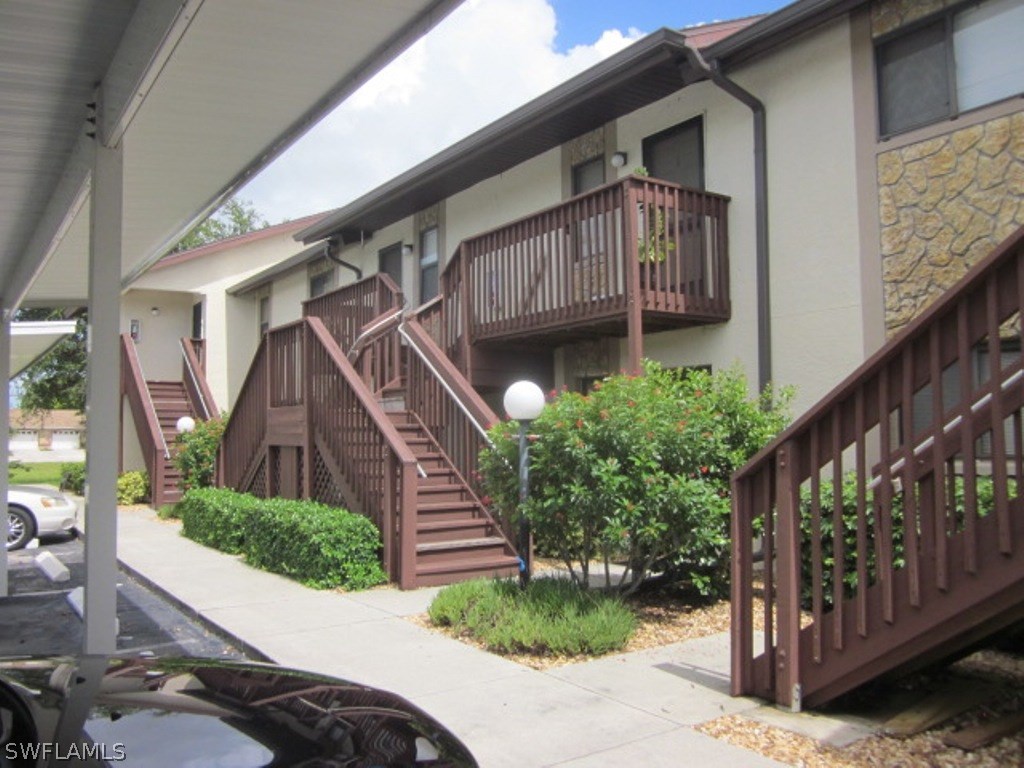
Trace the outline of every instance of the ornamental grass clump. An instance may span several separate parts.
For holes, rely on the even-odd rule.
[[[736,369],[713,373],[698,369],[680,373],[646,360],[643,376],[615,375],[595,384],[592,393],[555,392],[540,416],[530,424],[530,498],[524,506],[539,551],[564,562],[577,584],[587,586],[591,561],[603,562],[607,584],[628,595],[652,572],[662,573],[707,595],[723,595],[728,588],[729,479],[732,473],[785,426],[790,393],[768,390],[752,399],[745,377]],[[490,433],[495,447],[480,454],[481,481],[498,514],[514,521],[519,513],[517,476],[518,424],[510,421],[495,426]],[[612,563],[626,566],[619,576],[612,577]]]
[[[472,637],[496,652],[559,656],[598,655],[623,649],[636,629],[635,615],[616,597],[598,592],[586,592],[573,582],[563,579],[533,579],[524,590],[514,581],[476,580],[448,586],[440,591],[429,608],[429,615],[434,625],[451,627],[456,633]]]

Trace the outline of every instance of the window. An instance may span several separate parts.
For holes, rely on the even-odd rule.
[[[1017,0],[990,0],[945,12],[883,38],[876,48],[880,129],[881,135],[889,135],[921,126],[1021,93],[1024,88],[1024,49],[1018,39],[1024,27],[1024,4]]]
[[[402,288],[402,260],[403,244],[399,242],[391,245],[379,251],[378,256],[379,262],[378,267],[378,271],[389,275],[398,287]]]
[[[603,157],[598,157],[576,165],[572,169],[572,196],[582,194],[605,183],[605,163]]]
[[[333,264],[325,258],[321,258],[311,263],[308,268],[308,272],[309,298],[312,299],[322,295],[334,289],[336,285],[336,271]]]
[[[439,245],[439,229],[435,226],[422,231],[420,235],[420,256],[419,261],[420,277],[419,281],[420,297],[420,304],[424,304],[434,298],[438,293]]]
[[[204,338],[203,319],[203,306],[202,302],[198,302],[192,305],[191,339],[200,339]]]
[[[642,144],[643,164],[652,178],[673,182],[682,186],[700,189],[704,189],[703,136],[703,119],[697,117],[644,139]]]
[[[270,328],[270,295],[263,295],[258,300],[258,312],[259,332],[261,336],[267,332]]]

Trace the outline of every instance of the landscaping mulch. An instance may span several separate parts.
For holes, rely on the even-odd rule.
[[[1024,710],[1024,655],[991,650],[978,652],[935,674],[914,676],[899,683],[909,693],[941,688],[944,675],[975,677],[982,683],[1000,685],[1004,693],[996,699],[971,709],[935,727],[905,739],[879,734],[837,748],[791,731],[740,715],[725,716],[702,724],[696,728],[710,736],[750,750],[787,765],[814,768],[950,768],[964,766],[987,768],[1024,766],[1024,730],[969,752],[943,743],[950,734]],[[664,589],[640,592],[627,600],[637,615],[638,629],[622,652],[632,652],[729,631],[730,609],[728,601],[695,602],[692,596]],[[538,670],[591,660],[593,657],[543,656],[528,654],[502,654],[505,658]],[[444,628],[433,627],[426,613],[409,619],[420,626],[452,636],[483,649],[482,644]],[[882,691],[862,696],[887,696]]]

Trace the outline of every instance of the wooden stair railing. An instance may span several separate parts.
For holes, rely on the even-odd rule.
[[[405,302],[402,292],[387,273],[378,273],[359,281],[303,302],[303,317],[319,317],[342,350],[349,351],[361,333],[388,311],[402,308]]]
[[[192,409],[200,419],[205,421],[218,416],[215,400],[207,382],[203,358],[197,350],[203,350],[202,340],[183,337],[180,341],[183,357],[182,378]]]
[[[352,506],[370,517],[380,529],[384,545],[384,566],[390,577],[404,588],[415,588],[417,461],[359,374],[345,356],[324,323],[318,317],[307,317],[305,322],[308,334],[306,387],[311,417],[308,421],[319,457],[335,486],[345,489],[354,497]],[[312,496],[319,496],[314,485]]]
[[[265,462],[268,414],[270,405],[269,394],[269,373],[270,357],[268,349],[270,336],[270,331],[261,340],[240,391],[222,438],[218,467],[220,481],[226,486],[241,490],[251,490],[258,495],[265,495],[265,474],[263,487],[254,487],[255,478]]]
[[[477,475],[479,453],[491,444],[486,432],[500,420],[413,315],[407,318],[399,329],[410,350],[407,366],[405,394],[406,407],[415,414],[437,443],[474,499],[484,507],[477,494],[478,488]],[[510,521],[501,521],[500,527],[510,546],[515,537]]]
[[[758,695],[794,708],[820,704],[881,674],[951,654],[1024,617],[1024,449],[1024,368],[1020,351],[1020,319],[1024,301],[1024,227],[1010,237],[927,310],[734,475],[732,535],[732,693]],[[843,509],[843,484],[853,488],[855,514]],[[765,625],[759,651],[754,647],[755,610]],[[760,540],[761,572],[755,573],[755,543]],[[1006,353],[1008,339],[1019,351]]]
[[[346,357],[360,372],[364,382],[378,398],[388,390],[397,390],[401,385],[402,372],[401,357],[402,351],[399,338],[395,331],[402,320],[402,309],[393,307],[363,329],[348,350]]]
[[[121,397],[127,397],[138,437],[151,487],[153,505],[159,506],[165,503],[163,496],[166,463],[171,457],[142,368],[133,339],[129,334],[121,334]]]

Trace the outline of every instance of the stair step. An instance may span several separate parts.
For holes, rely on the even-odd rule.
[[[486,559],[477,559],[455,560],[444,563],[435,563],[416,567],[417,583],[422,586],[433,586],[447,584],[477,578],[512,578],[519,574],[519,563],[518,558],[507,556]]]
[[[474,501],[464,501],[448,501],[424,502],[417,504],[417,513],[424,514],[451,512],[470,512],[478,509],[478,504]]]
[[[419,501],[426,503],[449,501],[458,502],[467,500],[466,497],[467,492],[461,485],[454,483],[441,484],[437,483],[424,483],[422,478],[417,488],[417,497]]]
[[[445,520],[422,522],[417,523],[417,542],[424,544],[459,540],[488,538],[494,529],[494,525],[484,517],[458,520]]]

